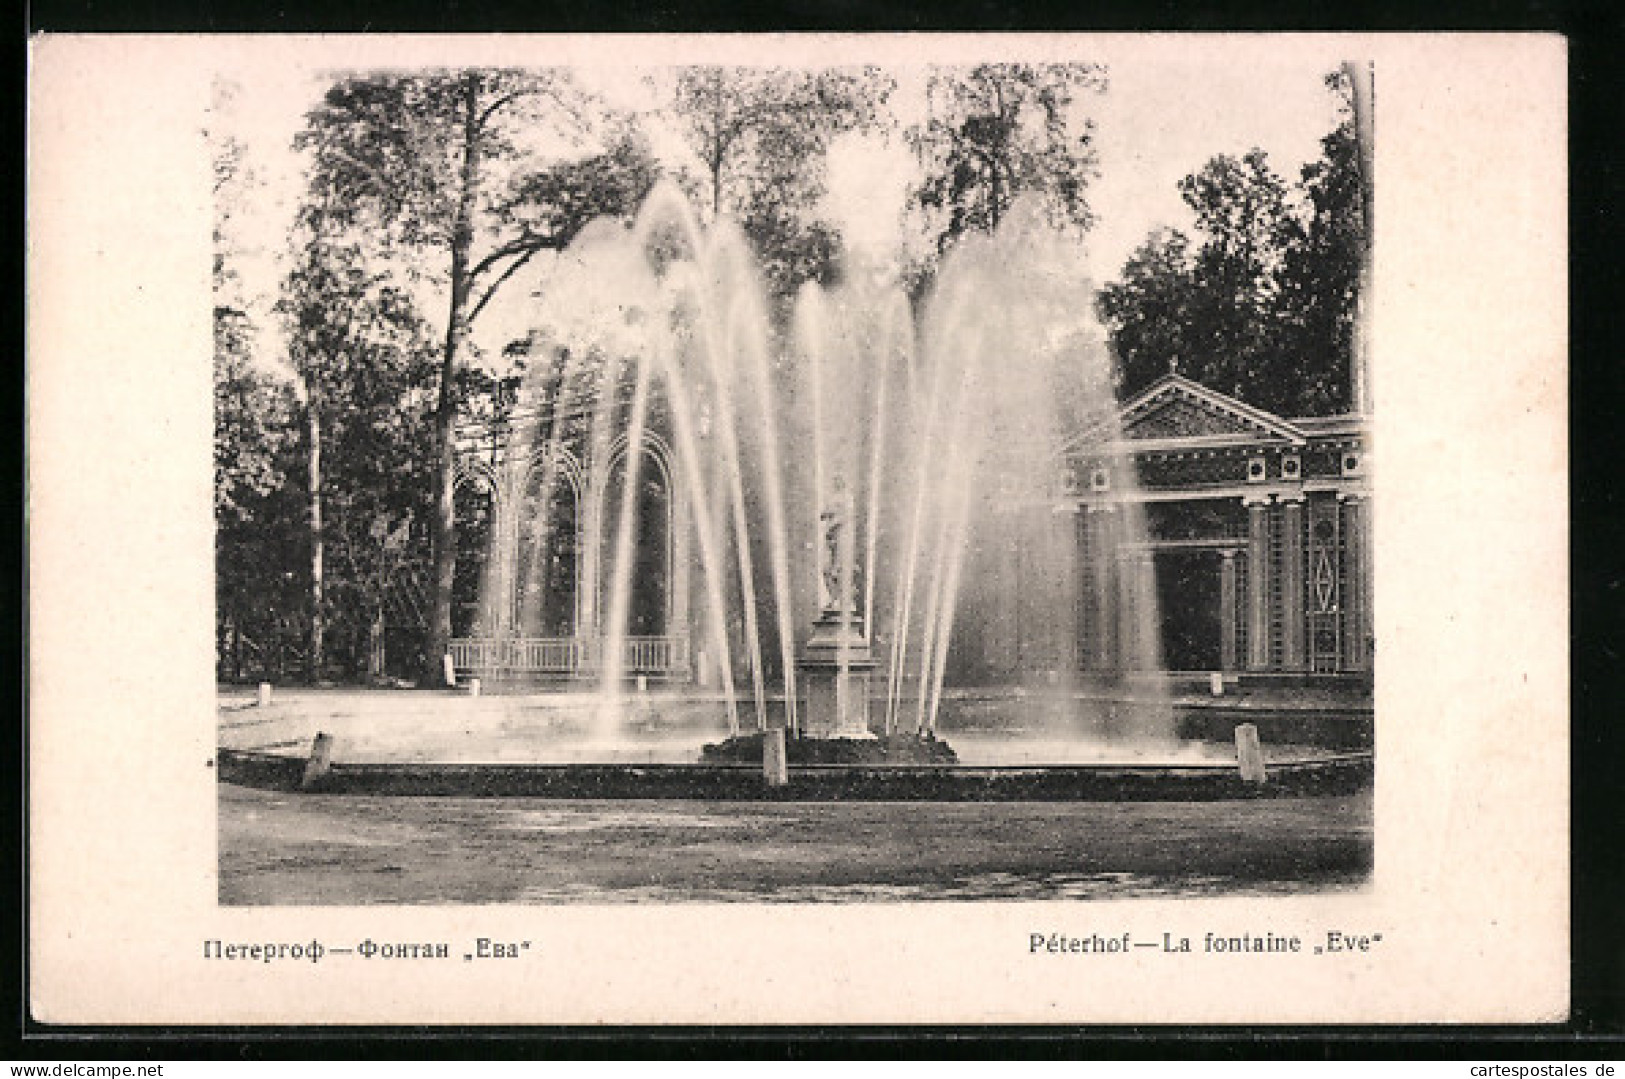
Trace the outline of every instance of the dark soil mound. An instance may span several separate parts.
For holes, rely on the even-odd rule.
[[[791,765],[889,764],[958,764],[957,755],[948,744],[932,735],[899,734],[868,739],[838,739],[804,738],[787,734],[786,743],[787,762]],[[705,745],[702,751],[702,761],[706,763],[736,763],[759,764],[763,757],[763,734],[756,732]]]

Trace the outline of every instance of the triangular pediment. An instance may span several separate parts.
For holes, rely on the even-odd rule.
[[[1278,441],[1299,444],[1305,441],[1304,434],[1286,420],[1177,375],[1168,375],[1121,408],[1120,417],[1123,438],[1134,442],[1188,440],[1211,441],[1223,440]]]

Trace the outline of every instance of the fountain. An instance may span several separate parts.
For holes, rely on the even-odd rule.
[[[685,196],[669,183],[656,188],[630,228],[602,220],[582,233],[541,295],[535,351],[559,350],[571,359],[534,369],[524,395],[556,411],[569,385],[590,403],[578,432],[554,421],[509,460],[557,459],[560,438],[577,440],[588,462],[621,455],[625,478],[593,508],[610,543],[586,576],[606,581],[601,610],[589,581],[580,616],[602,643],[598,743],[620,741],[626,705],[628,615],[641,582],[637,539],[649,525],[637,491],[650,440],[670,446],[691,547],[700,680],[716,685],[727,735],[735,738],[779,724],[799,739],[935,739],[951,686],[950,669],[971,668],[1015,641],[1017,676],[1059,699],[1076,697],[1076,658],[1070,652],[1081,609],[1109,611],[1124,671],[1158,670],[1154,589],[1127,573],[1080,581],[1074,566],[1078,524],[1067,494],[1069,437],[1083,431],[1097,457],[1114,445],[1116,414],[1109,363],[1075,240],[1049,225],[1039,204],[1019,202],[992,236],[971,235],[944,259],[932,298],[918,317],[901,287],[858,265],[841,285],[804,287],[786,317],[773,318],[745,235],[726,219],[703,229]],[[1171,714],[1150,679],[1128,724],[1102,713],[1089,724],[1104,736],[1168,742]],[[1133,543],[1139,523],[1126,511],[1108,543]],[[968,642],[955,628],[968,619],[983,629]],[[1119,462],[1114,482],[1132,486],[1133,469]],[[1008,580],[1015,557],[1027,580]]]
[[[567,651],[572,673],[596,678],[567,692],[463,699],[458,727],[479,750],[449,751],[443,714],[416,759],[532,767],[515,790],[603,795],[625,782],[637,796],[760,797],[762,755],[784,737],[803,780],[831,796],[945,796],[940,772],[1022,764],[1013,796],[1068,797],[1089,785],[1079,768],[1107,766],[1138,792],[1154,781],[1121,770],[1169,768],[1168,796],[1191,796],[1177,773],[1196,767],[1234,778],[1233,752],[1179,742],[1160,662],[1156,593],[1147,559],[1116,557],[1145,543],[1134,468],[1123,452],[1111,368],[1076,239],[1051,225],[1038,202],[1018,202],[992,235],[969,234],[943,260],[929,299],[917,310],[898,284],[859,264],[836,286],[805,285],[786,311],[773,310],[743,231],[725,219],[704,229],[675,185],[657,186],[630,227],[604,219],[584,229],[538,294],[522,403],[538,417],[509,447],[506,467],[524,470],[536,522],[514,513],[492,530],[483,631],[493,639]],[[677,686],[636,689],[629,658],[661,621],[691,626],[692,678]],[[1110,645],[1111,667],[1084,672],[1074,649],[1083,631]],[[1115,492],[1112,513],[1080,513],[1080,489]],[[817,767],[878,764],[899,768],[831,778]],[[1078,568],[1080,543],[1096,551],[1087,573]],[[426,789],[458,789],[442,776]],[[1086,457],[1091,476],[1071,472]]]

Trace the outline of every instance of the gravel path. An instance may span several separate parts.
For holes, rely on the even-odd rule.
[[[1090,898],[1154,895],[1285,894],[1360,887],[1368,879],[1372,858],[1371,795],[1205,803],[750,803],[386,797],[284,794],[221,784],[219,797],[220,901],[225,904],[422,904],[670,901],[818,901]]]

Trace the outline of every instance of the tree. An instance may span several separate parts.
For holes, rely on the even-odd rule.
[[[237,269],[246,252],[238,218],[258,189],[258,179],[246,164],[243,144],[211,123],[214,210],[213,248],[213,412],[214,502],[216,533],[216,612],[219,670],[224,677],[240,677],[252,651],[258,651],[261,666],[280,667],[291,622],[299,608],[297,569],[299,531],[297,495],[290,498],[290,477],[299,465],[297,420],[293,397],[285,381],[273,376],[258,363],[259,335],[254,309]],[[232,88],[217,84],[214,108],[218,116],[230,109]]]
[[[243,167],[243,146],[232,137],[217,137],[213,154],[215,210],[212,271],[215,414],[215,469],[214,503],[217,515],[234,511],[244,512],[249,499],[266,494],[277,483],[272,442],[258,427],[260,418],[252,406],[258,387],[252,377],[255,330],[233,261],[238,252],[230,224],[251,183]]]
[[[390,283],[387,273],[369,267],[360,243],[332,222],[325,203],[307,204],[301,210],[295,266],[287,275],[277,309],[286,322],[289,360],[296,377],[304,416],[309,566],[308,675],[313,682],[325,678],[327,663],[326,632],[329,616],[327,560],[329,525],[324,513],[332,496],[350,490],[342,480],[336,485],[328,471],[342,471],[348,462],[324,453],[328,445],[342,446],[342,436],[362,419],[355,398],[377,396],[377,387],[391,383],[399,352],[409,352],[420,328],[409,299]],[[410,406],[398,395],[385,399],[398,410]]]
[[[257,366],[249,347],[248,318],[240,308],[216,302],[213,377],[216,618],[220,649],[220,671],[229,678],[242,675],[246,649],[260,648],[262,657],[281,656],[292,641],[283,639],[301,607],[298,561],[301,510],[297,496],[299,431],[296,403],[287,381],[273,377]]]
[[[1202,243],[1194,251],[1182,233],[1157,231],[1130,257],[1119,280],[1100,289],[1099,310],[1110,331],[1121,396],[1131,396],[1162,375],[1174,370],[1259,406],[1290,415],[1324,415],[1348,409],[1352,329],[1364,229],[1354,134],[1342,75],[1326,80],[1340,100],[1339,125],[1323,139],[1321,156],[1303,167],[1297,182],[1289,185],[1256,149],[1240,158],[1218,155],[1180,182],[1180,192],[1195,216]]]
[[[1170,371],[1194,371],[1200,356],[1191,339],[1194,300],[1196,295],[1193,258],[1188,237],[1178,230],[1164,229],[1153,232],[1125,263],[1121,280],[1102,287],[1097,301],[1104,321],[1113,328],[1113,340],[1120,394],[1136,392]]]
[[[332,623],[350,633],[352,668],[366,636],[369,674],[382,674],[381,637],[387,597],[395,571],[416,569],[408,544],[414,529],[431,518],[430,406],[436,363],[436,341],[409,294],[385,272],[368,268],[356,243],[326,236],[313,242],[288,280],[284,306],[290,322],[290,347],[302,376],[309,424],[313,603],[312,656],[322,657],[320,632]]]
[[[214,499],[216,513],[245,512],[248,501],[269,491],[277,482],[272,441],[258,425],[259,417],[251,406],[259,388],[251,377],[256,333],[235,261],[242,255],[235,221],[244,202],[254,194],[255,178],[244,162],[244,148],[239,140],[221,131],[211,129],[214,210],[212,267],[216,476]],[[228,86],[216,86],[214,108],[217,113],[229,107],[233,94]]]
[[[909,139],[922,163],[924,176],[912,195],[938,256],[960,236],[971,231],[993,231],[1019,195],[1036,191],[1054,223],[1086,230],[1094,219],[1085,194],[1098,169],[1091,120],[1085,115],[1081,95],[1103,92],[1107,83],[1104,68],[1090,64],[985,64],[970,68],[934,67],[927,83],[927,118],[909,131]]]
[[[1287,184],[1271,167],[1264,152],[1255,148],[1239,159],[1220,154],[1180,182],[1180,190],[1206,240],[1194,255],[1192,292],[1185,329],[1194,362],[1193,376],[1219,391],[1247,397],[1264,408],[1279,407],[1283,402],[1281,337],[1273,313],[1278,309],[1279,275],[1294,231],[1287,202]]]
[[[540,251],[563,249],[590,217],[635,206],[652,180],[653,168],[638,143],[626,136],[600,148],[594,163],[554,166],[552,183],[536,178],[548,170],[533,164],[523,147],[544,132],[579,146],[589,134],[607,126],[601,110],[560,71],[470,70],[433,75],[373,75],[339,81],[311,113],[295,144],[314,152],[311,193],[325,202],[336,223],[375,227],[385,247],[404,247],[409,254],[440,261],[440,272],[429,272],[444,289],[447,307],[437,383],[434,428],[431,610],[427,653],[432,674],[450,636],[456,543],[453,499],[458,372],[467,348],[471,324],[499,288]]]
[[[1299,408],[1308,415],[1354,407],[1348,359],[1352,355],[1361,263],[1367,238],[1352,101],[1347,75],[1338,71],[1325,79],[1338,102],[1340,123],[1321,140],[1321,157],[1303,168],[1300,183],[1309,211],[1286,253],[1280,275],[1280,312],[1285,349],[1297,356],[1325,355],[1330,363],[1304,365],[1299,373]]]
[[[875,67],[808,70],[703,66],[683,68],[677,78],[673,104],[682,128],[705,171],[704,190],[712,219],[731,213],[739,220],[762,263],[772,294],[787,299],[803,281],[827,279],[833,274],[839,247],[836,230],[820,217],[819,205],[827,189],[827,152],[834,137],[878,128],[883,122],[882,110],[895,84]]]
[[[269,376],[229,349],[222,350],[218,334],[213,381],[216,545],[215,570],[219,668],[223,677],[242,677],[246,664],[281,674],[289,651],[298,647],[305,591],[299,559],[305,533],[298,491],[301,478],[297,405],[286,382]]]

